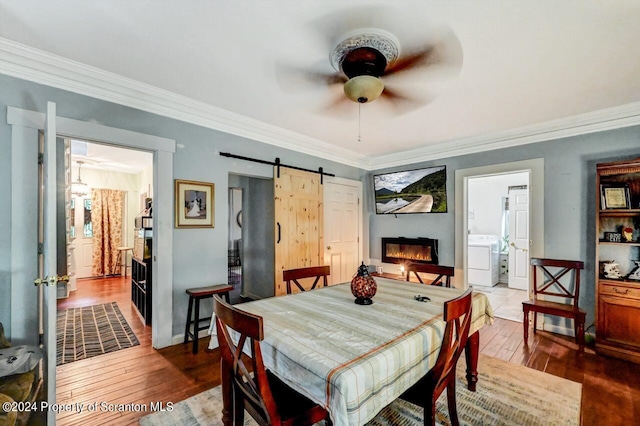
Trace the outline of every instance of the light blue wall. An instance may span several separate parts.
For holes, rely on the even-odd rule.
[[[4,200],[11,200],[11,128],[6,122],[7,105],[40,112],[45,112],[47,100],[57,102],[57,116],[79,120],[96,122],[109,126],[176,140],[178,146],[174,159],[174,170],[160,170],[159,173],[173,173],[175,179],[186,179],[215,183],[215,229],[174,229],[173,234],[173,335],[182,334],[187,308],[186,288],[227,281],[228,201],[228,176],[230,172],[248,175],[262,175],[269,170],[253,163],[221,157],[219,151],[272,161],[279,156],[283,163],[311,169],[323,167],[325,171],[346,178],[360,180],[364,174],[363,170],[213,130],[61,90],[0,75],[0,109],[4,118],[0,122],[0,196]],[[8,326],[11,312],[10,299],[4,296],[10,294],[10,202],[0,203],[0,264],[0,321]]]
[[[398,168],[374,171],[365,179],[366,211],[369,217],[370,256],[375,259],[381,258],[381,238],[400,236],[438,238],[440,246],[440,263],[454,266],[454,212],[456,208],[454,191],[463,189],[454,187],[456,170],[529,159],[544,158],[544,253],[546,257],[585,260],[580,305],[588,311],[587,326],[595,321],[595,275],[594,271],[595,255],[595,164],[599,162],[640,157],[640,126],[627,128],[526,145],[517,147],[414,164],[405,168],[414,168],[443,165],[447,166],[448,213],[388,216],[375,215],[374,205],[372,174],[400,169]]]
[[[183,330],[187,299],[183,289],[226,280],[227,254],[228,172],[250,175],[265,175],[265,166],[219,157],[218,150],[268,160],[280,157],[284,163],[315,169],[320,166],[340,177],[359,180],[365,175],[362,170],[152,114],[56,89],[0,75],[0,111],[6,114],[6,107],[11,106],[43,112],[47,101],[56,101],[59,116],[88,121],[96,121],[105,125],[175,139],[178,145],[174,163],[174,178],[206,181],[216,183],[216,228],[208,230],[174,229],[173,264],[174,298],[173,335],[180,334]],[[454,265],[454,252],[455,170],[542,157],[545,163],[545,255],[549,257],[582,259],[586,261],[585,281],[580,304],[588,310],[587,326],[594,320],[594,231],[595,163],[640,156],[640,126],[517,147],[415,164],[410,167],[447,165],[448,213],[398,216],[378,216],[374,214],[371,172],[365,177],[365,223],[369,223],[368,247],[371,258],[380,258],[380,238],[384,236],[427,236],[440,239],[440,263]],[[0,236],[0,261],[0,321],[7,325],[10,317],[10,299],[4,296],[10,292],[10,203],[1,203],[0,208]],[[0,122],[0,195],[4,200],[11,200],[10,127],[3,118]]]

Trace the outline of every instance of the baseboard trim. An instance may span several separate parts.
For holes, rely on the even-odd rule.
[[[178,335],[174,335],[172,339],[172,345],[182,344],[184,340],[184,333]],[[208,337],[210,336],[208,332],[208,330],[203,330],[199,331],[198,336],[200,338]],[[190,340],[188,344],[193,344]]]
[[[544,322],[542,330],[550,332],[575,338],[575,333],[573,328],[564,327],[556,325],[545,323]]]

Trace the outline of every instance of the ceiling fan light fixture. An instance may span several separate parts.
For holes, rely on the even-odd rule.
[[[350,79],[345,83],[343,88],[346,96],[351,100],[358,103],[368,103],[378,98],[382,93],[384,89],[384,84],[380,78],[368,75],[360,75],[362,76],[357,76]]]

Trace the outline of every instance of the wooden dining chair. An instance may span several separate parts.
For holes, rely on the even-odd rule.
[[[584,328],[586,312],[578,306],[579,301],[580,279],[581,272],[584,268],[584,263],[581,261],[532,258],[530,262],[532,268],[533,290],[533,298],[522,302],[524,316],[523,320],[524,334],[524,342],[527,346],[530,322],[528,313],[533,312],[534,316],[533,332],[536,333],[537,327],[537,313],[552,315],[573,319],[575,338],[579,346],[579,352],[584,353]]]
[[[221,368],[223,403],[223,424],[227,426],[244,424],[244,415],[245,409],[259,425],[277,425],[296,426],[311,425],[322,420],[330,424],[330,418],[327,410],[292,389],[268,371],[264,366],[260,343],[264,337],[262,317],[254,315],[236,308],[221,299],[219,295],[214,295],[214,308],[218,343],[221,351]],[[229,329],[236,331],[239,338],[234,341],[230,335]],[[250,349],[250,358],[242,353],[245,345]],[[233,412],[233,420],[231,416],[231,407]]]
[[[286,288],[287,294],[292,294],[292,289],[291,284],[292,282],[297,286],[300,291],[305,291],[307,290],[300,284],[299,279],[310,278],[316,278],[312,285],[308,290],[314,290],[322,277],[323,281],[323,285],[325,288],[328,284],[327,278],[330,274],[330,265],[324,265],[322,266],[316,266],[285,270],[283,272],[283,280],[286,281]]]
[[[413,263],[406,266],[407,272],[406,277],[406,281],[410,281],[410,277],[412,272],[414,273],[420,283],[425,283],[419,273],[428,273],[436,276],[434,279],[427,283],[427,284],[440,286],[451,287],[451,279],[454,275],[454,269],[453,267],[431,264]]]
[[[435,425],[436,402],[443,391],[447,388],[447,401],[450,420],[452,425],[456,426],[459,424],[457,412],[455,384],[456,380],[456,366],[459,358],[464,349],[468,339],[471,321],[472,303],[472,289],[470,288],[462,295],[444,303],[444,309],[443,318],[446,322],[441,348],[434,366],[423,378],[399,397],[424,408],[424,425]]]

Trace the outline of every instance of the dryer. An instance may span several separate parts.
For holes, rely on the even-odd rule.
[[[491,287],[495,285],[499,282],[499,240],[496,235],[476,234],[469,234],[468,239],[467,274],[468,284],[472,286],[478,286]]]

